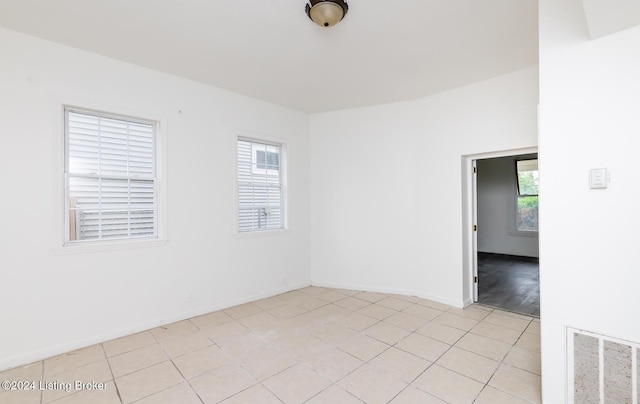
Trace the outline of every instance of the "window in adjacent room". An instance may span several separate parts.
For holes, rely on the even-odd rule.
[[[531,159],[529,160],[521,160],[516,162],[517,176],[517,186],[518,190],[516,216],[516,231],[534,232],[538,232],[538,196],[539,184],[538,159]]]
[[[66,243],[71,244],[83,242],[128,239],[157,238],[157,211],[156,144],[156,122],[72,108],[65,108],[65,139]]]
[[[284,219],[283,206],[284,198],[282,156],[282,144],[268,142],[240,137],[237,142],[237,164],[238,232],[247,232],[280,229],[284,228]]]

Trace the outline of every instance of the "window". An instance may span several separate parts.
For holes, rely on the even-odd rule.
[[[517,198],[516,221],[516,231],[538,231],[538,194],[539,184],[538,159],[516,161],[518,194]]]
[[[237,144],[238,206],[238,232],[246,232],[279,229],[284,228],[283,205],[282,145],[243,138],[239,138]]]
[[[65,108],[65,163],[67,244],[91,241],[144,238],[157,238],[156,123],[147,121],[69,108]]]

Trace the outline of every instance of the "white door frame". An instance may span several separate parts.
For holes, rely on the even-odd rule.
[[[465,307],[477,301],[478,297],[477,282],[477,232],[473,230],[475,225],[477,225],[477,189],[476,174],[474,174],[474,170],[477,160],[520,155],[538,153],[538,147],[530,147],[526,148],[514,149],[466,155],[462,155],[462,182],[463,190],[462,194],[463,242],[463,287],[464,305]]]

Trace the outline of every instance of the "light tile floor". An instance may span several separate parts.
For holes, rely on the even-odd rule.
[[[541,402],[539,336],[540,324],[538,319],[477,305],[461,309],[414,297],[313,287],[310,287],[182,321],[82,349],[1,373],[0,380],[36,382],[33,390],[0,391],[0,403],[42,403],[137,404],[288,403],[530,403]],[[104,383],[104,390],[94,389],[75,390],[75,381]],[[65,383],[72,383],[67,392]]]

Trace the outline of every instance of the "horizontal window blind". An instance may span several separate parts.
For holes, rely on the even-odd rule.
[[[67,241],[77,241],[153,237],[157,234],[156,218],[157,214],[155,164],[155,123],[134,120],[78,110],[65,109],[66,135],[66,164],[69,234]]]
[[[237,147],[238,199],[238,232],[244,232],[277,229],[283,228],[283,214],[282,209],[283,195],[281,161],[281,145],[269,144],[262,143],[248,139],[239,139]]]

